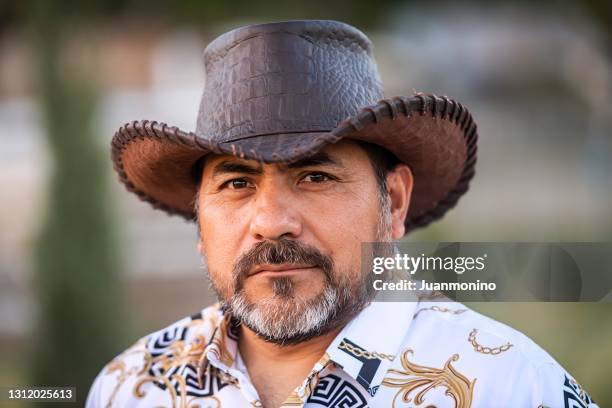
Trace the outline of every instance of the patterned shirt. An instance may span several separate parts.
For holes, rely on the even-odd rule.
[[[551,356],[520,332],[477,313],[458,303],[429,301],[409,303],[372,302],[340,332],[303,382],[284,402],[283,407],[459,407],[594,407],[598,406],[582,388]],[[87,407],[261,407],[257,392],[250,380],[237,346],[238,329],[231,317],[215,305],[143,338],[107,364],[94,381],[87,400]]]

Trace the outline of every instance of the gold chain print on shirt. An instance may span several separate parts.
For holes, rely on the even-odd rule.
[[[489,347],[481,345],[477,342],[476,337],[478,331],[475,327],[470,333],[468,337],[468,340],[473,347],[476,352],[484,354],[497,355],[510,349],[513,345],[509,342],[505,344],[498,347]]]

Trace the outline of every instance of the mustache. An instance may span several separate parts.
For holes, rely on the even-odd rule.
[[[324,273],[328,282],[331,281],[331,275],[333,268],[333,261],[329,256],[323,253],[316,247],[293,240],[283,238],[276,241],[262,241],[257,243],[245,253],[239,257],[234,266],[232,274],[235,287],[235,293],[239,292],[243,287],[243,283],[251,269],[260,264],[281,264],[285,263],[308,264],[320,268]]]

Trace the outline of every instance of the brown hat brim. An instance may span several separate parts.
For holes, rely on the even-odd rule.
[[[359,140],[381,145],[410,167],[414,177],[413,194],[405,223],[407,231],[424,226],[441,217],[456,204],[461,195],[465,193],[474,174],[477,140],[476,126],[469,112],[459,103],[445,97],[419,94],[412,97],[399,97],[383,100],[373,106],[367,107],[327,132],[322,132],[263,135],[219,143],[167,125],[150,121],[138,121],[126,124],[117,131],[112,142],[112,156],[115,168],[126,187],[156,208],[190,219],[194,218],[194,201],[196,190],[194,166],[201,157],[209,153],[227,154],[268,163],[292,162],[314,154],[326,145],[345,139]]]

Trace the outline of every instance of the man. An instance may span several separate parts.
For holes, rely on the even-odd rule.
[[[218,37],[204,51],[207,79],[195,134],[148,121],[130,123],[118,130],[111,145],[115,167],[128,189],[164,211],[197,220],[200,236],[199,248],[220,303],[145,337],[109,363],[94,381],[87,406],[362,407],[416,406],[459,407],[595,407],[589,396],[551,357],[523,335],[453,302],[413,301],[394,303],[373,301],[372,276],[361,270],[361,243],[390,242],[441,217],[467,189],[475,170],[476,126],[464,106],[450,99],[421,94],[382,100],[381,85],[368,38],[353,27],[332,21],[298,21],[242,27]]]

